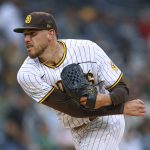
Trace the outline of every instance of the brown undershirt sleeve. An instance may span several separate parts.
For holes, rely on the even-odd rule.
[[[86,108],[78,103],[65,93],[61,92],[60,90],[54,89],[54,90],[49,97],[42,102],[42,104],[46,105],[54,109],[69,115],[73,117],[83,118],[86,117],[106,116],[109,115],[123,114],[124,104],[120,104],[116,106],[112,106],[102,107],[98,109],[94,109]]]
[[[123,80],[122,78],[118,83],[113,89],[109,90],[111,99],[114,106],[118,105],[119,104],[124,103],[130,99],[128,99],[129,97],[129,90],[127,86]]]

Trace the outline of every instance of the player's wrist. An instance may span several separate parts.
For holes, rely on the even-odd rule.
[[[107,106],[112,105],[112,103],[110,95],[104,94],[100,94],[100,92],[97,96],[96,105],[95,104],[95,109],[99,108],[103,106]]]

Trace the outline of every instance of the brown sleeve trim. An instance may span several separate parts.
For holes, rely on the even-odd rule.
[[[53,87],[41,100],[37,103],[43,103],[47,98],[48,97],[49,97],[54,90],[56,88]]]
[[[106,88],[108,91],[115,87],[121,79],[123,75],[123,73],[121,73],[119,77],[115,83],[109,87]]]
[[[123,80],[122,78],[114,88],[110,90],[110,95],[113,105],[117,105],[123,103],[124,103],[129,100],[129,90],[126,84]]]

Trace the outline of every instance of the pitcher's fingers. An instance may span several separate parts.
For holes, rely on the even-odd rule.
[[[86,102],[80,102],[80,105],[86,105]]]
[[[144,106],[144,102],[142,100],[138,99],[139,103],[143,104]]]
[[[145,116],[145,113],[141,113],[137,115],[135,116]]]
[[[145,109],[145,106],[141,104],[139,107],[141,109]]]
[[[84,102],[87,101],[87,97],[81,97],[80,100],[80,102]]]
[[[146,113],[146,109],[140,109],[140,111],[139,109],[140,113]]]
[[[143,112],[138,112],[137,114],[136,112],[134,116],[144,116],[146,114]]]

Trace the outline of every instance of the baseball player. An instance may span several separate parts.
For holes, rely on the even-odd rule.
[[[74,145],[77,150],[118,150],[118,145],[123,135],[125,124],[123,115],[136,116],[144,116],[146,110],[143,102],[139,98],[128,102],[128,89],[122,78],[123,74],[119,69],[96,43],[88,40],[62,39],[58,39],[58,33],[55,21],[51,14],[43,12],[31,12],[25,19],[24,27],[14,29],[15,32],[24,34],[24,39],[29,57],[27,57],[19,70],[17,76],[17,80],[25,92],[33,99],[37,102],[48,106],[54,109],[60,121],[64,127],[69,128],[72,134]],[[88,82],[93,84],[97,84],[98,93],[96,99],[94,109],[86,108],[87,98],[82,96],[79,104],[73,102],[71,98],[66,93],[63,86],[60,75],[64,67],[73,63],[80,63],[80,65],[86,75]]]

